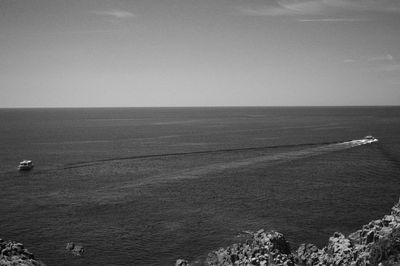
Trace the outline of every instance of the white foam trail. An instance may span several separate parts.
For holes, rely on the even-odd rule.
[[[192,178],[196,178],[205,174],[212,172],[219,172],[228,169],[240,168],[247,167],[254,164],[261,163],[276,163],[300,159],[306,158],[307,157],[319,155],[337,151],[348,149],[359,146],[372,143],[378,141],[375,139],[362,139],[358,140],[354,140],[346,142],[331,144],[324,145],[317,147],[309,148],[296,151],[291,151],[256,157],[225,163],[217,163],[192,169],[185,171],[181,172],[177,175],[171,179]]]
[[[372,143],[378,141],[375,139],[361,139],[359,140],[355,140],[339,143],[321,145],[317,147],[303,149],[301,150],[284,152],[250,158],[224,163],[216,163],[187,170],[181,171],[165,175],[157,175],[138,182],[134,182],[130,181],[124,184],[120,184],[113,189],[108,188],[105,190],[100,190],[95,193],[102,193],[101,198],[109,202],[113,200],[119,200],[132,193],[131,188],[147,184],[168,182],[173,180],[186,179],[191,179],[200,178],[209,173],[217,179],[219,175],[217,173],[225,170],[246,167],[259,163],[272,164],[285,162],[328,153],[348,149],[359,146]]]

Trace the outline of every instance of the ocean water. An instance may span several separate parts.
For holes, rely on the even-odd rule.
[[[240,241],[240,233],[246,230],[273,229],[284,233],[294,249],[302,242],[314,243],[320,246],[326,244],[330,235],[336,231],[350,233],[362,225],[387,213],[400,196],[400,107],[366,107],[244,108],[121,108],[65,109],[0,109],[0,238],[21,241],[38,257],[48,265],[173,265],[178,257],[200,262],[209,251]],[[86,251],[82,257],[74,257],[65,252],[66,242],[82,243]],[[29,172],[18,172],[15,167],[23,159],[33,159],[36,168]],[[378,137],[379,142],[363,145],[350,141],[360,139],[366,135]]]

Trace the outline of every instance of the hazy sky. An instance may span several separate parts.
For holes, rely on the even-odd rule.
[[[218,106],[255,105],[259,106],[294,105],[400,105],[400,0],[185,0],[0,0],[0,107],[157,106]]]

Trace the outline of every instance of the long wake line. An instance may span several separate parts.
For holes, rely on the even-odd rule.
[[[227,152],[246,151],[251,151],[267,149],[284,148],[301,147],[314,146],[318,146],[323,145],[323,147],[318,148],[320,152],[323,151],[332,151],[339,150],[345,148],[349,148],[370,143],[372,143],[368,141],[362,140],[351,140],[353,141],[341,142],[327,142],[313,143],[291,144],[285,145],[265,146],[253,147],[239,148],[225,149],[209,150],[199,151],[185,152],[175,153],[153,154],[133,156],[123,157],[118,157],[102,159],[90,161],[68,164],[61,169],[68,169],[85,167],[94,165],[99,164],[103,162],[120,161],[125,160],[132,160],[152,158],[158,158],[174,156],[179,156],[199,154],[207,154]],[[297,156],[301,155],[301,151],[297,151]],[[309,151],[305,153],[309,154]]]

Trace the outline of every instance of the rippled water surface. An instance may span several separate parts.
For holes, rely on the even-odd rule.
[[[202,259],[211,250],[239,241],[238,234],[243,230],[274,229],[284,233],[294,248],[303,241],[323,245],[334,231],[349,233],[362,225],[387,213],[400,195],[400,107],[337,107],[333,108],[164,108],[46,109],[0,109],[0,238],[20,241],[48,265],[172,265],[177,258],[183,257],[193,261]],[[72,257],[64,252],[65,244],[71,241],[83,244],[87,252],[81,257]],[[32,159],[36,165],[31,172],[18,172],[15,167],[21,159]],[[379,142],[362,145],[355,140],[370,134],[378,138]]]

